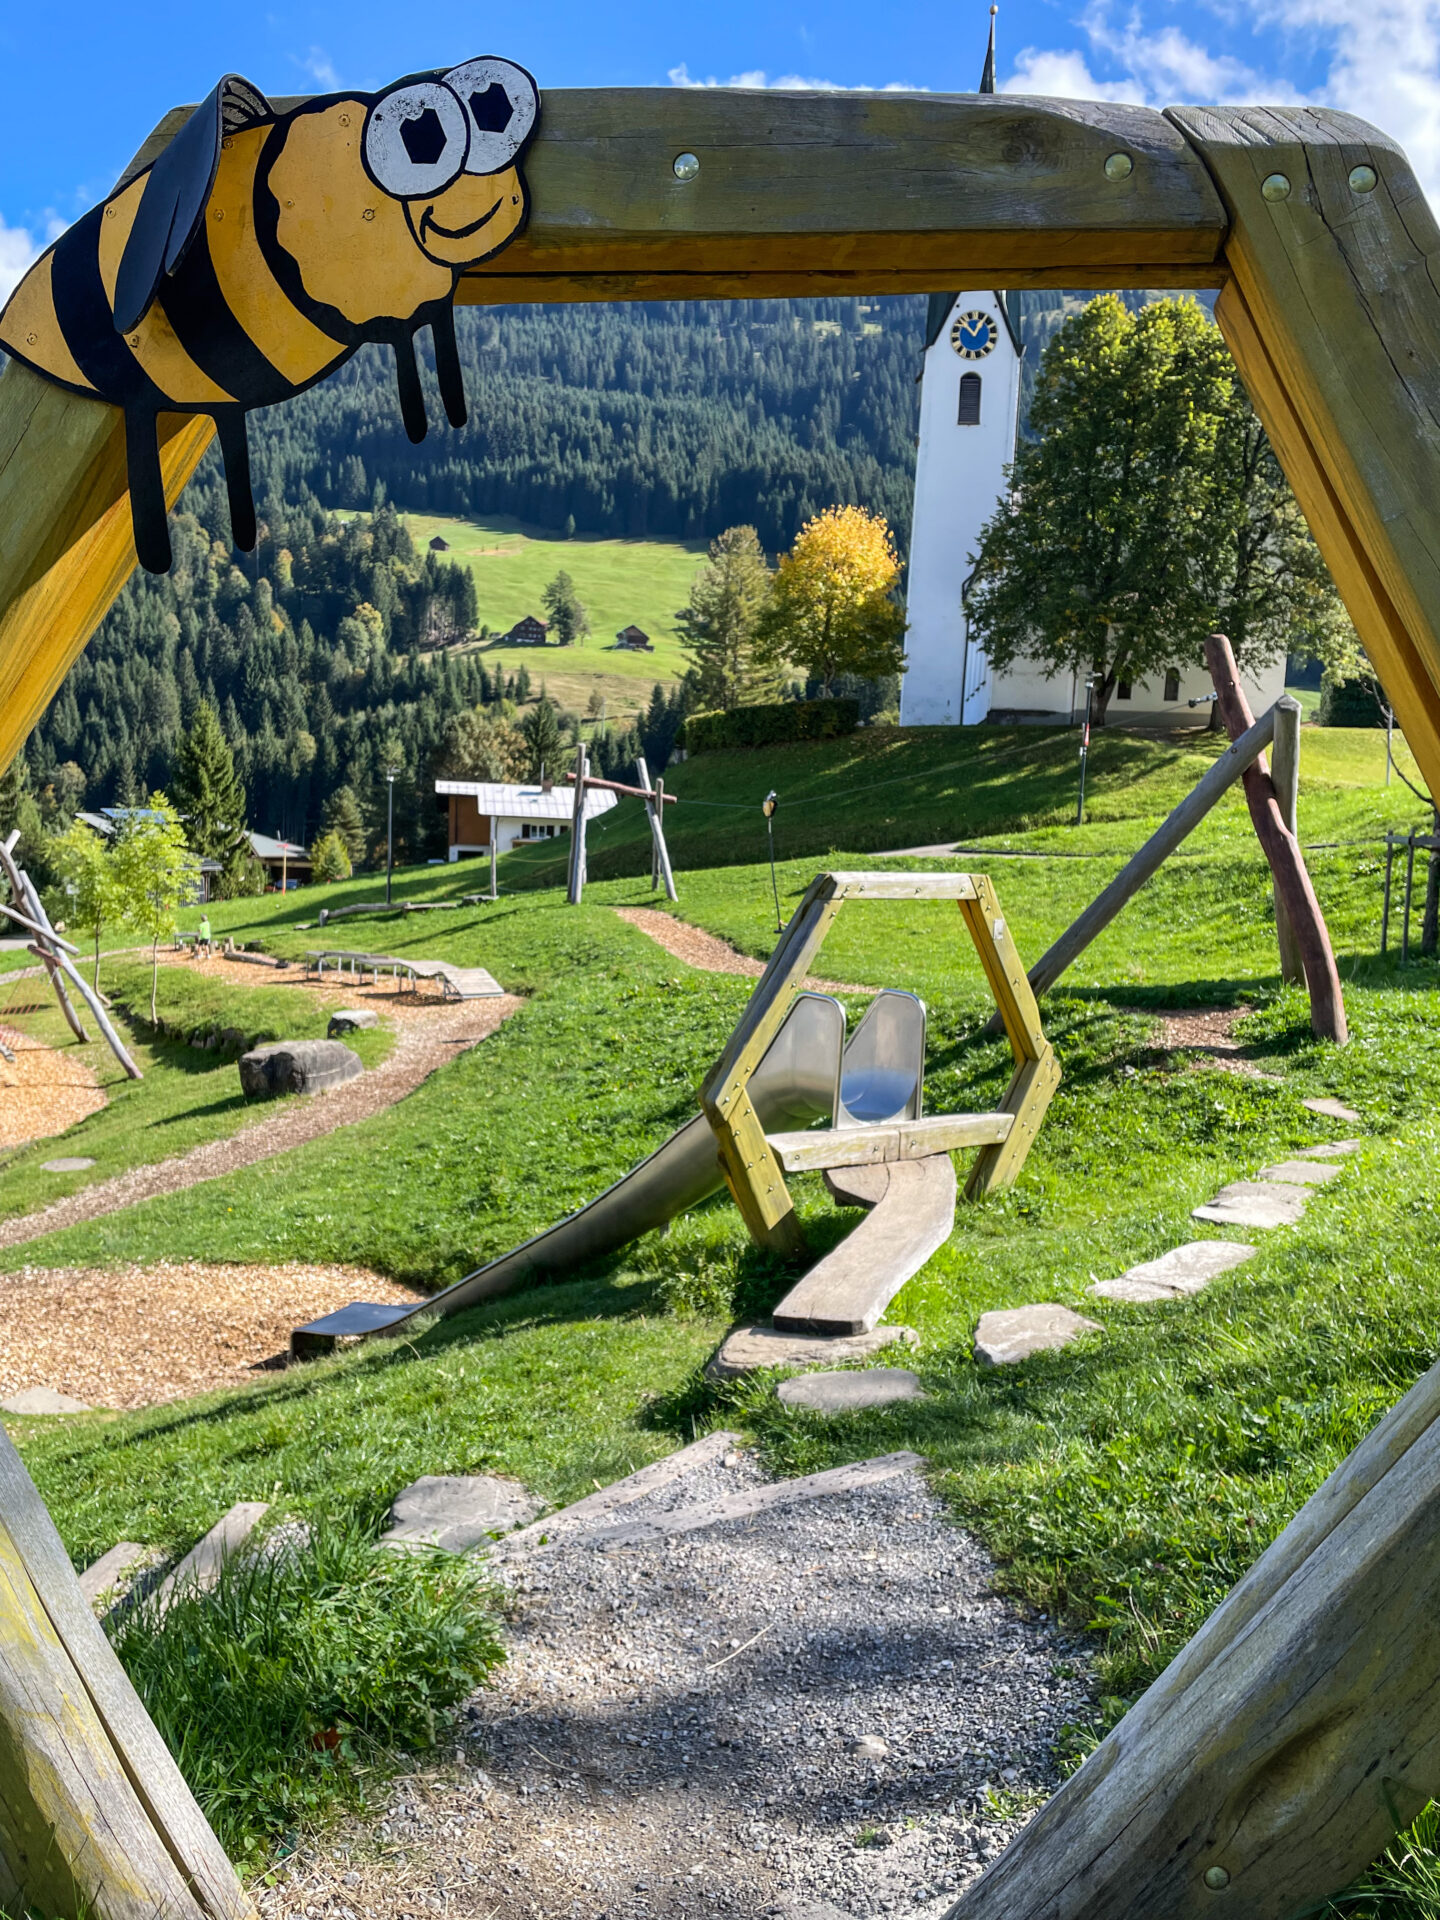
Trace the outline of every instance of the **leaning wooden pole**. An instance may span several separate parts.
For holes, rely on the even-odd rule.
[[[652,837],[652,890],[662,877],[667,898],[673,902],[679,900],[664,834],[663,816],[664,804],[664,789],[662,780],[658,788],[658,798],[653,800],[647,798],[645,804]],[[642,754],[636,761],[637,781],[648,796],[653,790],[647,762]]]
[[[1287,826],[1269,769],[1259,762],[1246,768],[1243,782],[1251,819],[1274,876],[1276,895],[1295,934],[1310,995],[1312,1029],[1317,1036],[1343,1046],[1348,1038],[1348,1027],[1338,975],[1327,929],[1294,833]],[[1231,646],[1225,636],[1214,633],[1205,642],[1205,659],[1215,685],[1221,716],[1233,740],[1245,734],[1254,723],[1241,688]]]
[[[588,772],[588,757],[584,744],[579,744],[576,749],[575,784],[572,813],[571,840],[569,851],[567,902],[573,905],[581,902],[586,874],[585,839],[586,815],[586,783]]]
[[[1362,1871],[1440,1786],[1440,1670],[1433,1625],[1440,1603],[1440,1367],[1435,1367],[1335,1471],[1165,1672],[1004,1854],[950,1911],[955,1920],[1206,1920],[1226,1912],[1247,1920],[1282,1920],[1314,1912]]]
[[[1274,709],[1270,709],[1223,752],[1192,790],[1110,883],[1029,970],[1028,979],[1034,994],[1048,990],[1128,903],[1270,743],[1274,728]],[[991,1030],[998,1031],[998,1024],[992,1020]]]
[[[1275,706],[1275,732],[1270,768],[1282,819],[1289,834],[1298,841],[1298,806],[1301,708],[1297,700],[1285,695]],[[1290,984],[1303,984],[1305,979],[1303,956],[1298,939],[1277,886],[1272,892],[1282,980]]]

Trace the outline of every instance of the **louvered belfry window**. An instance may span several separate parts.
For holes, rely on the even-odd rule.
[[[982,383],[981,376],[973,372],[968,372],[962,375],[959,386],[958,425],[977,425],[981,423],[981,395]]]

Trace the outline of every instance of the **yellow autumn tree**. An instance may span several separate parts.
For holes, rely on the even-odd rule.
[[[757,627],[756,652],[761,659],[790,665],[821,681],[828,694],[837,675],[875,678],[903,672],[904,612],[897,595],[900,566],[885,518],[855,506],[829,508],[803,526],[790,552],[779,559],[768,604]]]

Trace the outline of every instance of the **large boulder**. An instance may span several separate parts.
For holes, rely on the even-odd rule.
[[[315,1094],[351,1080],[364,1070],[358,1054],[337,1040],[313,1039],[293,1042],[270,1043],[243,1054],[238,1061],[242,1089],[247,1097],[292,1093]]]

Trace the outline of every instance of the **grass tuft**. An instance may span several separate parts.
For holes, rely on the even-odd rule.
[[[241,1871],[254,1870],[340,1806],[360,1804],[366,1782],[393,1770],[402,1751],[432,1747],[441,1724],[503,1658],[492,1597],[463,1557],[379,1549],[354,1526],[329,1524],[275,1552],[230,1559],[213,1594],[186,1594],[160,1617],[152,1603],[124,1613],[114,1632],[115,1649],[219,1838]]]

